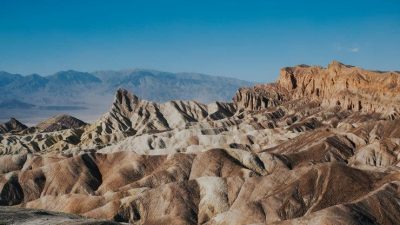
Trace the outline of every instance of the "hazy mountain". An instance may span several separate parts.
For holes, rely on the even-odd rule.
[[[0,102],[0,109],[30,109],[36,107],[35,105],[27,103],[14,99],[9,99],[11,100],[5,100]]]
[[[9,100],[5,100],[0,102],[0,110],[10,109],[23,110],[37,109],[40,110],[74,110],[87,109],[86,107],[82,106],[70,106],[56,105],[40,106],[23,102],[15,99],[11,99]]]
[[[223,101],[230,101],[232,95],[239,87],[252,85],[251,82],[230,78],[206,75],[194,73],[175,73],[163,72],[152,70],[138,70],[112,71],[100,71],[93,73],[102,80],[106,87],[105,92],[112,94],[119,88],[124,88],[132,91],[137,95],[148,100],[160,102],[177,99],[188,100],[197,100],[202,102]]]
[[[200,100],[198,101],[209,102],[219,100],[230,100],[231,97],[239,87],[252,85],[251,82],[230,78],[191,73],[173,73],[150,70],[101,71],[90,73],[70,70],[68,71],[62,71],[50,76],[43,76],[35,74],[26,76],[4,72],[0,72],[0,100],[6,100],[15,99],[32,104],[42,105],[45,104],[55,105],[62,104],[87,104],[94,98],[108,95],[112,96],[118,88],[126,88],[143,98],[154,101],[166,101],[175,99]]]
[[[114,94],[118,88],[124,88],[129,90],[144,99],[159,102],[163,102],[176,99],[189,100],[195,100],[206,103],[214,101],[230,101],[232,96],[239,87],[249,86],[253,83],[231,78],[191,73],[171,73],[152,70],[138,69],[134,70],[110,71],[99,71],[90,73],[71,70],[58,72],[52,75],[46,76],[35,74],[25,76],[17,74],[13,74],[5,72],[0,72],[0,121],[8,120],[8,117],[15,116],[15,110],[11,111],[7,109],[25,109],[22,111],[18,112],[18,117],[27,123],[36,122],[29,119],[32,113],[29,109],[35,110],[35,114],[41,114],[36,110],[59,110],[59,113],[66,113],[71,114],[71,111],[85,109],[84,112],[75,111],[75,116],[87,119],[95,119],[109,108]],[[42,115],[52,115],[51,111]]]

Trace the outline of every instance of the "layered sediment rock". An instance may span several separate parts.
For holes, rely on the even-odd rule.
[[[288,90],[292,98],[300,98],[307,97],[307,98],[320,100],[324,106],[330,107],[339,106],[345,109],[367,112],[383,112],[390,113],[399,111],[400,93],[400,73],[396,72],[389,72],[369,71],[356,67],[345,65],[334,60],[327,68],[311,66],[286,67],[281,70],[278,85]]]
[[[286,89],[284,89],[280,86],[276,84],[269,84],[265,85],[258,85],[251,88],[242,88],[237,91],[233,99],[234,103],[239,109],[252,110],[258,110],[267,108],[271,107],[275,107],[282,104],[284,102],[288,101],[290,98],[289,94]]]
[[[334,60],[327,68],[303,65],[292,67],[286,67],[281,69],[279,78],[276,83],[268,85],[259,85],[252,88],[243,88],[239,90],[234,98],[234,102],[240,107],[246,109],[257,110],[278,105],[283,101],[307,98],[307,99],[319,101],[325,107],[331,107],[340,106],[341,108],[356,111],[385,113],[389,117],[394,118],[398,118],[399,105],[400,99],[400,72],[394,72],[370,71],[360,68],[343,64]]]

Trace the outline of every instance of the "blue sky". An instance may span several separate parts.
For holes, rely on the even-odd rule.
[[[288,65],[307,64],[324,66],[334,59],[350,64],[371,69],[388,70],[400,70],[400,0],[310,1],[216,1],[173,1],[118,1],[34,0],[30,1],[10,0],[0,0],[0,70],[25,74],[37,73],[46,75],[62,70],[72,69],[84,71],[112,69],[145,68],[176,72],[195,72],[234,77],[247,80],[266,82],[276,80],[280,68]]]

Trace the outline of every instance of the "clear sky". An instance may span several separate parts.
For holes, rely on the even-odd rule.
[[[46,75],[62,70],[73,69],[83,71],[111,69],[145,68],[176,72],[198,72],[263,82],[275,80],[281,67],[289,65],[307,64],[324,66],[334,59],[350,64],[371,69],[388,70],[400,70],[400,0],[292,1],[265,1],[250,0],[244,1],[202,0],[164,1],[146,0],[140,1],[40,0],[23,1],[17,0],[0,0],[0,70],[16,73],[28,74],[35,73]]]

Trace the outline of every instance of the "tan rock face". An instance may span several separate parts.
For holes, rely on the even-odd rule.
[[[258,85],[252,88],[243,88],[239,89],[233,99],[233,100],[239,109],[254,110],[258,110],[266,108],[273,107],[280,105],[285,101],[289,100],[289,96],[287,91],[280,86],[275,84],[268,84],[266,85]]]
[[[318,100],[326,107],[332,107],[339,106],[344,109],[367,112],[384,112],[393,117],[398,117],[400,94],[400,72],[392,72],[370,71],[361,68],[345,65],[334,60],[327,68],[303,65],[292,67],[286,67],[281,69],[279,78],[275,84],[263,85],[259,85],[252,88],[244,88],[239,90],[236,94],[234,101],[241,108],[256,110],[263,108],[279,105],[283,101],[306,98],[312,100]]]
[[[399,110],[400,92],[400,73],[396,72],[380,72],[368,71],[360,68],[349,66],[333,61],[327,68],[303,66],[282,68],[281,73],[277,84],[289,90],[291,98],[298,98],[307,97],[311,99],[317,99],[327,106],[339,106],[352,110],[368,112],[390,112]]]
[[[328,68],[303,66],[283,68],[278,83],[239,89],[232,103],[216,103],[207,105],[190,101],[175,101],[159,104],[142,100],[125,90],[119,90],[110,111],[92,125],[52,132],[25,134],[7,134],[0,137],[0,205],[16,205],[21,208],[51,210],[80,215],[95,219],[104,219],[135,224],[397,224],[400,220],[399,195],[400,169],[400,128],[398,92],[397,84],[400,74],[393,72],[372,72],[334,62]]]

